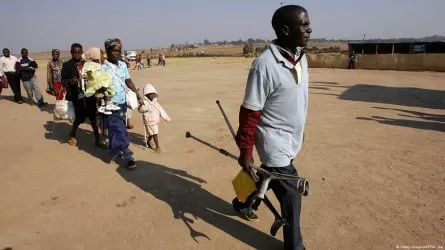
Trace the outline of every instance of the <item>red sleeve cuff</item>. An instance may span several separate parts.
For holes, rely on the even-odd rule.
[[[240,110],[239,119],[239,127],[238,132],[235,138],[237,144],[240,150],[240,157],[248,158],[252,157],[253,148],[255,144],[255,136],[258,123],[261,115],[261,111],[253,111],[241,106]]]
[[[253,145],[252,147],[244,148],[240,148],[240,157],[245,158],[251,158],[253,154]]]

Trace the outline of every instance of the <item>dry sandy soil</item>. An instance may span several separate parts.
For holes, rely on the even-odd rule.
[[[139,114],[134,115],[135,129],[129,131],[138,166],[134,171],[118,168],[118,163],[108,163],[108,152],[94,149],[90,125],[84,123],[78,133],[78,148],[64,144],[70,127],[68,123],[58,122],[54,135],[48,132],[53,126],[51,107],[41,111],[27,104],[19,105],[11,102],[11,90],[5,90],[0,105],[2,135],[0,146],[0,249],[10,247],[15,250],[28,249],[280,249],[282,245],[282,229],[275,239],[268,234],[274,216],[263,206],[259,209],[259,222],[247,222],[232,212],[231,201],[235,195],[230,182],[239,170],[236,162],[184,136],[187,131],[208,142],[236,154],[237,148],[215,103],[219,99],[235,127],[250,62],[245,59],[177,59],[168,61],[168,66],[130,72],[139,87],[150,81],[160,93],[160,101],[173,120],[160,125],[160,141],[165,150],[160,154],[143,147],[141,118]],[[303,201],[301,225],[306,249],[396,249],[396,246],[445,245],[445,155],[443,151],[445,144],[445,74],[428,72],[350,71],[326,69],[311,69],[310,105],[305,144],[295,163],[300,173],[311,181],[311,193]],[[45,73],[43,67],[38,72],[41,91],[45,89]],[[55,103],[50,96],[44,95],[50,103]],[[268,196],[278,205],[271,191]]]

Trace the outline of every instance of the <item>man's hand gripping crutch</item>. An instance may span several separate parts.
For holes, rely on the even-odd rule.
[[[252,163],[249,164],[250,169],[244,169],[252,178],[256,183],[259,179],[253,174],[252,169],[256,171],[263,177],[261,182],[260,187],[257,193],[257,197],[264,201],[265,197],[265,194],[267,191],[271,180],[280,180],[278,179],[287,180],[293,180],[297,181],[297,192],[303,196],[307,196],[309,192],[309,182],[304,178],[296,176],[277,173],[272,173],[266,170],[256,166]],[[236,134],[221,105],[218,99],[216,102],[220,110],[231,133],[235,139]]]

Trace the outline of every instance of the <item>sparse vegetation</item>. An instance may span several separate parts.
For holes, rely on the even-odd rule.
[[[249,43],[245,44],[245,45],[242,51],[243,51],[243,54],[244,56],[249,54],[254,53],[253,43],[252,45],[252,43]]]

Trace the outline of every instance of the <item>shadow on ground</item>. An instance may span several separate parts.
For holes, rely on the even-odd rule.
[[[391,87],[375,85],[358,84],[348,89],[339,96],[339,99],[344,100],[364,102],[380,103],[404,106],[417,107],[435,109],[445,109],[445,91],[416,88],[398,87]]]
[[[43,112],[46,112],[52,114],[55,106],[54,104],[48,104],[45,106],[40,108],[35,105],[34,106],[38,109]],[[2,100],[10,101],[11,102],[16,103],[13,96],[2,96]],[[27,97],[23,97],[23,104],[16,104],[19,105],[29,105],[29,99]]]
[[[406,117],[421,119],[432,121],[441,122],[445,122],[445,115],[431,114],[422,112],[406,110],[404,109],[387,108],[381,107],[374,107],[372,108],[383,110],[391,110],[406,113],[408,114],[398,114],[399,116]]]
[[[106,163],[110,163],[110,152],[107,150],[105,150],[95,147],[95,141],[94,135],[92,132],[79,127],[76,134],[76,139],[78,143],[76,147],[80,150],[85,152],[98,159]],[[45,131],[45,138],[48,140],[54,140],[69,147],[67,143],[69,133],[71,129],[72,125],[64,121],[49,121],[44,125]],[[83,126],[90,126],[85,124],[80,125]]]
[[[324,87],[320,87],[316,86],[312,87],[312,86],[308,88],[310,89],[325,90],[330,90],[330,88]]]
[[[425,130],[430,130],[434,131],[445,132],[445,125],[444,123],[434,122],[418,121],[414,120],[398,119],[388,118],[377,116],[372,116],[371,118],[365,117],[356,117],[356,119],[361,120],[365,120],[378,122],[384,124],[398,126],[406,127]]]
[[[328,82],[324,81],[326,82],[320,81],[313,81],[315,82],[310,82],[311,85],[311,83],[318,84],[333,85],[339,85],[339,83],[337,82]]]
[[[137,170],[131,171],[121,168],[117,169],[118,173],[127,181],[132,183],[141,189],[167,204],[171,207],[174,218],[182,221],[189,230],[192,238],[199,244],[199,240],[211,240],[211,235],[205,232],[200,232],[191,227],[196,220],[202,220],[240,241],[255,249],[278,249],[282,248],[282,242],[267,234],[236,220],[230,217],[235,215],[231,204],[214,195],[203,189],[199,183],[205,183],[205,181],[197,177],[191,175],[184,171],[169,168],[165,166],[143,161],[137,161]]]

